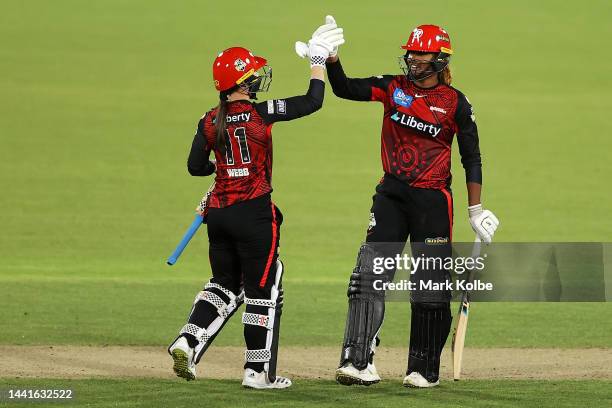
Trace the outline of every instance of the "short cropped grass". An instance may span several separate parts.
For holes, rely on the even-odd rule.
[[[172,340],[189,312],[193,297],[202,284],[197,281],[133,281],[94,279],[75,280],[38,278],[15,281],[0,279],[0,294],[3,318],[0,344],[77,344],[100,345],[164,345]],[[467,344],[474,347],[612,347],[612,307],[607,303],[474,303],[471,313]],[[286,300],[283,314],[282,345],[311,345],[340,347],[346,314],[346,283],[306,283],[288,279],[285,285]],[[407,346],[410,323],[410,305],[405,302],[388,302],[382,337],[384,346]],[[215,342],[221,345],[243,345],[242,326],[239,318],[233,318]]]
[[[242,389],[239,381],[206,380],[191,383],[175,380],[43,380],[22,380],[0,379],[0,389],[4,391],[8,388],[74,388],[75,399],[71,402],[62,402],[63,407],[121,407],[125,408],[146,407],[184,407],[191,406],[222,407],[331,407],[346,406],[404,408],[408,406],[413,408],[464,407],[476,408],[481,407],[550,407],[555,408],[585,406],[596,408],[610,406],[612,399],[609,392],[612,381],[481,381],[442,382],[440,387],[428,390],[417,390],[404,388],[399,381],[389,381],[369,387],[344,387],[329,381],[313,381],[297,380],[290,389],[273,391],[259,391]]]

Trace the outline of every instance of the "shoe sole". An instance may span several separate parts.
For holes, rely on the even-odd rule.
[[[243,383],[242,386],[247,389],[259,389],[257,390],[264,389],[283,389],[288,388],[293,384],[286,386],[282,387],[276,386],[266,386],[252,385]]]
[[[348,386],[355,385],[369,386],[380,382],[380,380],[373,380],[369,381],[341,373],[336,373],[336,382],[342,385]]]
[[[439,385],[439,381],[438,383],[427,385],[429,386],[419,386],[409,383],[403,383],[403,386],[407,388],[414,388],[419,389],[423,388],[423,389],[427,388],[431,388],[435,387]]]
[[[244,385],[243,383],[243,387],[246,389],[260,390],[281,389],[285,389],[290,387],[291,386],[281,387],[273,387],[263,386],[263,387],[248,385]]]
[[[188,381],[195,380],[195,375],[188,369],[189,363],[187,354],[183,351],[178,349],[174,349],[171,354],[174,362],[173,366],[173,370],[177,376],[185,379]]]

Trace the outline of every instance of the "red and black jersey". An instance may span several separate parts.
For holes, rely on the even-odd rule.
[[[335,94],[342,98],[359,101],[376,101],[384,103],[384,111],[381,138],[381,151],[382,165],[385,172],[416,188],[443,189],[451,184],[451,144],[456,133],[463,165],[466,171],[466,181],[481,183],[482,179],[478,134],[472,107],[466,97],[455,88],[441,84],[434,87],[425,89],[417,86],[403,75],[385,75],[361,79],[347,78],[339,61],[327,64],[329,81]]]
[[[214,150],[217,168],[215,180],[216,184],[208,203],[210,208],[221,208],[242,201],[258,197],[264,194],[271,192],[272,156],[271,124],[266,123],[250,101],[237,101],[228,103],[226,133],[226,152],[223,156],[218,150]],[[206,146],[215,146],[216,138],[216,120],[217,108],[205,114],[203,122],[203,131],[206,141]]]
[[[214,151],[216,162],[215,187],[209,199],[208,207],[220,208],[271,193],[272,189],[272,144],[271,129],[274,122],[291,120],[313,113],[322,106],[324,91],[324,81],[311,79],[308,92],[304,95],[255,103],[245,100],[229,102],[226,117],[226,151],[223,155],[216,147],[216,125],[217,107],[209,111],[199,120],[188,160],[188,171],[195,176],[204,176],[212,174],[215,170],[215,165],[209,161],[209,152]]]

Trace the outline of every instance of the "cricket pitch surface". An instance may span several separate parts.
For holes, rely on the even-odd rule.
[[[113,346],[104,347],[74,346],[6,346],[0,346],[0,378],[123,378],[127,377],[146,378],[174,378],[171,359],[164,347]],[[574,379],[578,380],[597,379],[612,379],[612,348],[566,349],[543,348],[465,348],[462,379]],[[339,356],[339,348],[325,347],[281,347],[277,373],[293,378],[314,379],[333,379]],[[198,366],[198,378],[241,379],[243,370],[243,347],[219,347],[211,346]],[[379,348],[375,360],[378,371],[383,379],[403,378],[407,362],[407,351],[402,348]],[[441,379],[452,380],[452,363],[450,351],[445,350],[442,358]]]

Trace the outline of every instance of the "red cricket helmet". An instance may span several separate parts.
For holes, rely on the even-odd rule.
[[[227,91],[237,86],[245,84],[251,94],[261,91],[266,91],[269,87],[271,80],[271,68],[267,65],[267,61],[264,57],[255,56],[252,52],[245,48],[241,47],[231,47],[221,52],[213,62],[213,77],[216,89],[221,92]]]
[[[426,25],[421,25],[415,28],[410,35],[406,44],[400,48],[410,51],[433,53],[438,53],[442,52],[451,55],[452,53],[450,38],[447,32],[442,28],[436,25]]]
[[[408,60],[408,55],[410,52],[427,53],[432,53],[436,54],[433,59],[431,64],[433,68],[428,76],[442,71],[448,64],[451,56],[453,52],[451,47],[450,36],[443,28],[436,25],[427,24],[416,27],[411,33],[405,45],[400,47],[407,51],[405,56],[400,57],[400,65],[410,80],[418,80],[426,78],[424,77],[415,78],[411,76],[410,64]]]

